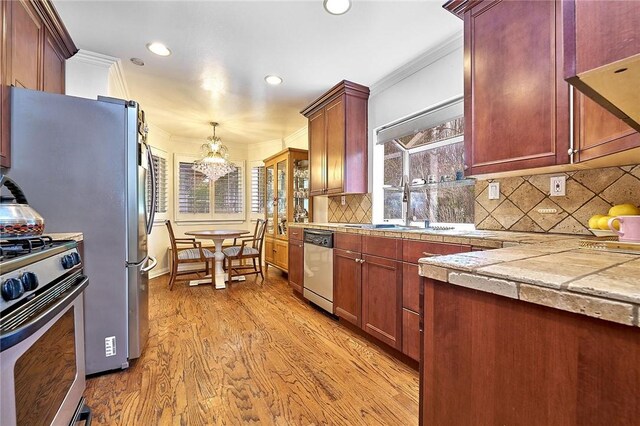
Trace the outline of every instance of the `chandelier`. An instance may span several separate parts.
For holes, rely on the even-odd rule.
[[[215,130],[218,123],[212,121],[210,124],[213,128],[213,134],[206,139],[209,141],[201,146],[203,158],[194,162],[192,169],[205,175],[209,181],[214,182],[221,177],[235,170],[236,166],[228,160],[228,150],[226,146],[222,144],[221,139],[215,135]]]

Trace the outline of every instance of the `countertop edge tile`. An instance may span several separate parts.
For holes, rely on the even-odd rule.
[[[49,236],[55,240],[68,240],[83,241],[83,233],[81,232],[69,232],[67,233],[48,233],[45,235]]]
[[[444,282],[448,282],[448,273],[449,273],[448,269],[432,265],[426,265],[421,263],[419,266],[419,275],[432,279]]]
[[[511,281],[467,273],[450,271],[448,275],[448,282],[452,284],[464,287],[494,294],[514,299],[518,299],[518,287],[516,283]]]
[[[578,294],[560,291],[527,284],[520,284],[519,297],[520,300],[566,311],[585,315],[627,325],[634,325],[634,305],[627,303]]]

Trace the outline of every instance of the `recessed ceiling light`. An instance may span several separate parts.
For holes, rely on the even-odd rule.
[[[265,81],[269,84],[274,85],[278,85],[282,83],[283,81],[284,80],[280,77],[275,75],[269,75],[265,77]]]
[[[324,0],[323,4],[326,11],[334,15],[341,15],[345,13],[350,10],[351,4],[351,0]]]
[[[129,60],[135,65],[140,66],[144,66],[145,64],[143,60],[139,58],[134,57]]]
[[[158,42],[154,42],[152,43],[148,43],[146,46],[151,52],[157,55],[162,56],[168,56],[172,53],[171,52],[164,44]]]

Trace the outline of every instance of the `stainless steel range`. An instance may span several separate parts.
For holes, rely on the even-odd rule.
[[[90,412],[85,405],[82,395],[85,387],[84,329],[83,292],[90,282],[83,272],[83,261],[75,241],[55,241],[48,237],[0,240],[0,392],[2,396],[0,404],[0,425],[69,425],[81,420],[90,421]]]

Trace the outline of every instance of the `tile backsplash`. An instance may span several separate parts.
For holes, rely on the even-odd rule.
[[[612,205],[626,203],[640,205],[640,165],[627,166],[575,171],[563,173],[503,178],[493,180],[500,183],[500,200],[488,200],[488,185],[491,180],[478,181],[475,186],[475,224],[478,229],[560,233],[573,234],[589,234],[587,223],[590,217],[596,214],[605,214]],[[566,176],[566,196],[556,197],[549,197],[550,176]],[[556,209],[557,213],[539,213],[540,209]]]
[[[372,201],[371,194],[354,194],[345,196],[345,205],[341,205],[341,196],[329,197],[328,204],[328,218],[329,222],[346,223],[371,223],[372,219]]]

